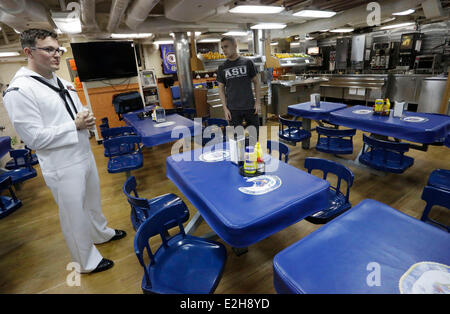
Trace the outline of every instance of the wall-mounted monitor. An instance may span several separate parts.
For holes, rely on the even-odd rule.
[[[109,79],[130,77],[137,76],[136,56],[133,42],[129,41],[103,41],[99,42],[70,43],[71,45],[80,81],[93,81]]]

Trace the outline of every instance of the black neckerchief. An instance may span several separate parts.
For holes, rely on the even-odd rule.
[[[47,86],[57,92],[63,100],[67,111],[73,120],[75,120],[75,117],[69,106],[69,105],[66,99],[66,94],[70,100],[73,109],[76,115],[78,112],[74,103],[67,89],[65,89],[61,81],[57,77],[57,81],[59,88],[49,83],[40,77],[38,76],[30,76],[33,78]]]

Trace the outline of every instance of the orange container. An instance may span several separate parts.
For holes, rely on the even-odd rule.
[[[77,69],[76,64],[74,59],[70,59],[69,62],[70,66],[73,71],[77,71]]]

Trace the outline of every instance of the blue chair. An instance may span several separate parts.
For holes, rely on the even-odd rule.
[[[189,119],[193,120],[195,118],[196,114],[196,109],[194,108],[183,108],[181,115]]]
[[[130,171],[143,167],[143,157],[140,146],[141,138],[138,136],[132,135],[130,136],[123,136],[111,138],[104,141],[105,152],[109,158],[108,164],[107,168],[109,173],[127,172],[127,177]],[[132,148],[130,151],[130,146]]]
[[[25,161],[19,152],[19,157],[14,158],[13,156],[17,156],[18,155],[14,153],[14,150],[10,150],[10,156],[13,158],[5,164],[5,169],[12,170],[21,168],[26,167]],[[36,154],[32,153],[32,150],[26,146],[25,145],[25,149],[29,151],[30,155],[30,164],[33,166],[39,163],[38,159]]]
[[[0,196],[0,219],[3,218],[7,216],[22,206],[22,202],[18,199],[17,198],[12,188],[12,181],[11,177],[6,177],[0,180],[0,192],[4,190],[9,190],[10,196],[11,197],[5,196]]]
[[[318,126],[316,128],[318,138],[316,146],[316,150],[321,152],[333,154],[353,154],[353,143],[352,138],[356,133],[356,129],[338,129],[326,128]]]
[[[173,103],[174,106],[177,107],[183,106],[181,99],[180,88],[179,86],[172,86],[171,88],[170,86],[171,92]]]
[[[144,269],[144,275],[142,281],[142,289],[144,293],[175,294],[205,294],[214,292],[221,278],[227,257],[226,250],[223,244],[185,234],[182,223],[185,216],[185,211],[181,206],[166,207],[153,215],[143,222],[136,233],[134,241],[134,247],[137,258]],[[163,243],[156,251],[152,252],[149,243],[149,238],[160,234]],[[180,232],[167,239],[167,229],[175,223],[179,226]],[[145,265],[143,253],[146,248],[150,263]]]
[[[309,131],[302,129],[302,122],[293,120],[286,119],[280,116],[279,117],[280,127],[279,134],[279,138],[287,142],[291,143],[295,146],[297,142],[300,142],[311,137],[311,133]]]
[[[103,139],[103,144],[105,140],[106,140],[117,137],[124,136],[136,135],[136,133],[133,127],[131,127],[125,126],[127,127],[122,127],[108,128],[101,130],[101,132]],[[134,150],[134,146],[135,145],[131,144],[128,147],[128,152],[132,152]],[[111,153],[113,157],[119,153],[113,150],[113,148],[111,148]],[[106,149],[106,147],[104,151],[104,156],[106,157],[110,157]],[[127,152],[125,151],[126,147],[122,145],[121,150],[122,148],[122,154]]]
[[[436,169],[430,174],[427,185],[430,186],[441,189],[448,190],[450,191],[450,170],[442,169]]]
[[[0,181],[7,177],[11,177],[12,181],[12,184],[17,185],[15,184],[20,183],[37,176],[36,170],[32,167],[31,162],[30,151],[27,149],[18,149],[10,151],[11,157],[19,163],[23,164],[25,166],[5,172],[0,174]]]
[[[104,140],[116,137],[123,136],[136,135],[136,131],[133,127],[125,126],[126,127],[121,127],[107,128],[102,130],[101,134]]]
[[[279,160],[282,160],[283,155],[285,163],[288,163],[290,150],[288,146],[280,142],[268,140],[267,143],[267,148],[269,152],[270,155],[272,151],[272,148],[278,147],[279,155]]]
[[[226,127],[228,126],[228,122],[226,119],[216,118],[208,118],[204,120],[204,126],[203,131],[205,130],[204,129],[210,126],[216,126],[220,128],[221,128],[223,137],[222,140],[225,144],[226,140]],[[202,146],[205,146],[207,143],[212,141],[215,137],[215,133],[211,133],[211,138],[206,138],[202,137]]]
[[[402,173],[414,164],[414,159],[403,154],[409,150],[409,143],[400,143],[375,139],[364,134],[363,137],[363,152],[359,158],[359,162],[372,168],[378,170],[395,173]],[[367,152],[366,147],[368,147]]]
[[[423,191],[422,198],[426,203],[421,219],[423,221],[445,229],[450,233],[450,226],[445,225],[430,218],[428,216],[433,206],[441,206],[450,209],[450,190],[446,190],[437,188],[430,186],[426,186]]]
[[[165,194],[151,199],[140,198],[138,194],[136,180],[134,176],[130,176],[125,182],[123,186],[123,192],[126,196],[131,208],[131,222],[134,229],[137,231],[141,224],[151,216],[167,207],[181,207],[184,211],[185,215],[181,222],[186,222],[189,218],[189,212],[187,207],[181,198],[172,193]],[[173,224],[170,228],[174,227],[178,224]]]
[[[352,207],[349,201],[350,188],[353,184],[354,179],[354,175],[350,169],[336,162],[319,158],[309,158],[311,157],[305,159],[305,167],[310,174],[314,169],[323,170],[323,179],[326,180],[328,173],[334,173],[337,177],[337,183],[336,187],[330,186],[329,193],[329,206],[304,219],[315,224],[323,224],[340,215]],[[342,180],[346,181],[347,189],[345,195],[340,192],[341,182]]]

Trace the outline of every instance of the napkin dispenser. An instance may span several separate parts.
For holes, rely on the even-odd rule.
[[[405,102],[403,102],[395,101],[394,108],[393,116],[399,118],[403,116],[403,112],[405,107]]]
[[[167,121],[166,120],[166,116],[164,108],[160,107],[156,107],[153,111],[152,119],[158,123]]]
[[[310,94],[310,99],[311,107],[320,107],[320,94],[316,93],[312,94]]]
[[[244,161],[245,155],[245,136],[239,137],[236,136],[232,138],[230,136],[229,141],[230,156],[231,162],[237,165],[238,165]]]

